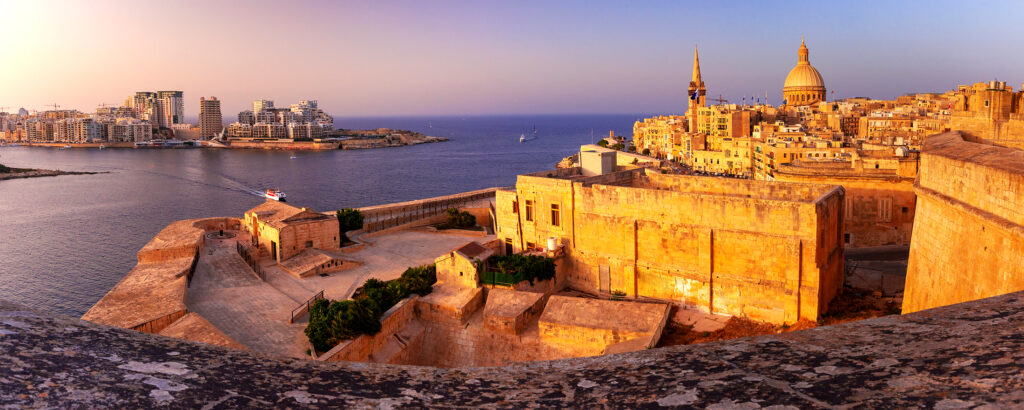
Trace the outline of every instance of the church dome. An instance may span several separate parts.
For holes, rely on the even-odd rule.
[[[793,68],[787,76],[784,84],[784,88],[799,87],[806,87],[825,88],[824,80],[818,70],[808,63],[798,63],[798,65]]]
[[[809,62],[809,52],[802,39],[798,54],[798,63],[789,73],[786,78],[783,89],[784,102],[789,105],[810,105],[826,100],[826,90],[823,78],[819,72]]]

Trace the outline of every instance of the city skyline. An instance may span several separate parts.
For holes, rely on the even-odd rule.
[[[824,74],[830,99],[860,96],[889,99],[907,92],[940,92],[978,81],[1001,80],[1018,89],[1022,79],[1012,69],[1024,63],[1024,57],[988,46],[1000,38],[1017,38],[1024,30],[1013,22],[1015,2],[915,8],[913,3],[885,3],[885,7],[801,3],[779,8],[756,3],[702,4],[651,3],[547,4],[537,2],[491,5],[458,2],[365,4],[299,3],[285,9],[268,2],[256,2],[243,9],[226,4],[182,4],[12,2],[0,20],[8,58],[0,73],[0,106],[13,113],[20,107],[42,110],[50,103],[91,113],[101,103],[117,105],[137,90],[183,90],[186,120],[197,120],[200,96],[217,95],[229,120],[259,98],[286,101],[314,98],[338,116],[649,113],[684,113],[693,46],[698,44],[709,100],[721,96],[732,102],[767,93],[770,104],[781,103],[781,84],[795,61],[801,35],[806,39],[814,65]]]

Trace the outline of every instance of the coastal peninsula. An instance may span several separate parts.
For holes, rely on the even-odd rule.
[[[16,179],[21,178],[46,177],[65,175],[74,175],[97,174],[102,172],[84,172],[72,171],[50,170],[39,169],[19,168],[12,168],[0,164],[0,180]]]

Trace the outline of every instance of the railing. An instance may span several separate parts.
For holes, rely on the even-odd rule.
[[[252,270],[261,281],[266,281],[266,275],[259,262],[259,257],[250,252],[250,249],[238,242],[236,242],[236,250],[245,262],[249,265]]]
[[[303,314],[308,314],[309,310],[313,303],[319,300],[325,299],[324,294],[324,290],[322,290],[314,295],[309,299],[305,302],[301,304],[291,311],[291,315],[289,323],[295,323],[296,318],[301,318]]]
[[[365,232],[374,232],[405,224],[433,216],[444,214],[447,209],[460,207],[481,200],[494,198],[497,188],[489,188],[480,190],[438,197],[398,203],[381,205],[359,208],[364,217],[364,224],[363,228]]]

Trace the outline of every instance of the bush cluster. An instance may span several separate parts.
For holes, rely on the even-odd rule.
[[[555,278],[555,266],[554,259],[545,256],[535,255],[529,255],[514,254],[510,255],[496,255],[489,258],[487,262],[491,271],[511,275],[518,275],[524,280],[528,280],[532,286],[535,280],[547,280]]]
[[[447,209],[447,219],[445,223],[437,225],[437,228],[442,229],[459,229],[472,228],[476,226],[476,218],[468,212],[460,212],[454,208]]]
[[[305,330],[308,339],[318,352],[327,352],[342,340],[351,339],[363,334],[373,335],[380,331],[381,327],[380,319],[384,312],[412,294],[426,295],[430,293],[436,280],[436,268],[433,264],[416,267],[410,267],[397,279],[389,281],[381,281],[377,279],[368,279],[352,299],[338,301],[318,300],[310,307],[308,324]]]
[[[353,230],[361,229],[363,227],[364,219],[363,215],[359,210],[350,208],[345,208],[335,212],[339,223],[339,234],[343,243],[349,241],[346,235],[346,232]]]

